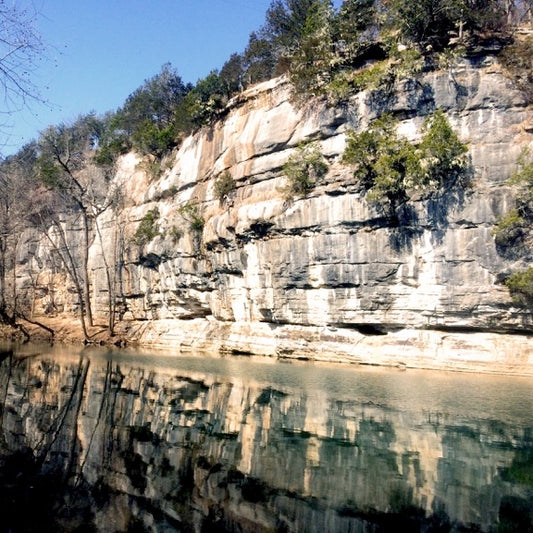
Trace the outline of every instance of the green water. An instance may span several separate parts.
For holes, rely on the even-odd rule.
[[[0,369],[0,399],[2,403],[0,524],[14,531],[347,531],[531,531],[533,510],[533,392],[531,379],[525,378],[303,363],[282,363],[271,359],[247,357],[209,357],[199,354],[164,354],[26,345],[12,355],[5,353]]]

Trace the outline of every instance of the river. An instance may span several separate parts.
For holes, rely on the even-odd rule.
[[[248,357],[211,357],[199,354],[163,354],[124,350],[26,345],[11,352],[4,345],[0,370],[0,531],[97,531],[294,532],[477,531],[490,532],[533,531],[533,383],[528,378],[317,364]]]

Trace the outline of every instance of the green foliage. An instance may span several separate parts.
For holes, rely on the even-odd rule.
[[[160,214],[158,209],[154,208],[146,213],[146,214],[141,220],[133,238],[133,242],[141,246],[148,243],[159,235],[159,228],[158,221]]]
[[[509,184],[518,188],[514,208],[501,219],[493,230],[493,234],[496,244],[501,254],[516,258],[522,256],[529,257],[532,251],[533,233],[532,229],[533,225],[533,156],[530,150],[524,149],[518,159],[516,172],[509,178]],[[513,273],[505,282],[515,303],[533,310],[533,266],[529,268]]]
[[[127,98],[124,105],[118,114],[119,125],[128,133],[133,134],[139,126],[147,120],[159,128],[167,127],[172,122],[176,109],[184,97],[191,89],[191,85],[185,85],[175,69],[168,63],[163,65],[159,73],[146,81]]]
[[[183,236],[183,232],[180,227],[179,227],[175,225],[169,228],[168,233],[169,237],[171,238],[174,243],[178,242]]]
[[[394,30],[398,30],[403,38],[420,43],[427,42],[440,48],[449,40],[449,34],[455,27],[455,20],[459,18],[460,3],[453,0],[420,0],[416,2],[411,2],[404,0],[392,0],[387,11],[387,26]]]
[[[505,48],[499,56],[499,58],[510,78],[514,80],[518,87],[524,92],[527,97],[529,102],[533,101],[533,36],[530,35],[522,39],[518,38],[509,46]]]
[[[327,173],[328,166],[316,143],[306,143],[299,146],[296,152],[290,156],[288,160],[283,167],[283,173],[287,179],[288,184],[284,192],[287,199],[291,199],[297,196],[304,196],[310,192],[315,186],[318,180]]]
[[[423,130],[424,135],[420,147],[422,157],[420,162],[423,172],[422,187],[429,191],[434,192],[454,184],[465,185],[466,171],[468,165],[467,152],[467,147],[458,137],[451,127],[442,110],[438,110],[426,119]]]
[[[372,203],[380,205],[391,204],[393,208],[406,200],[406,181],[412,172],[411,167],[414,161],[412,145],[404,139],[397,136],[395,132],[396,122],[390,115],[384,115],[375,121],[365,130],[360,133],[351,132],[348,137],[348,141],[343,157],[343,163],[354,166],[354,176],[361,189],[367,191],[367,199]]]
[[[340,101],[346,98],[351,94],[368,89],[375,89],[389,86],[393,80],[389,68],[389,64],[388,60],[383,60],[372,64],[364,68],[356,70],[342,70],[337,73],[328,85],[327,90],[329,97],[335,101]]]
[[[198,81],[194,89],[190,91],[184,99],[177,117],[178,127],[183,131],[188,132],[194,129],[208,124],[218,117],[219,113],[223,110],[228,100],[227,92],[223,82],[216,71],[212,71],[209,75]]]
[[[107,142],[102,143],[102,144],[94,156],[94,160],[96,164],[102,167],[112,167],[118,157],[125,154],[132,149],[132,144],[129,138],[125,136],[117,136],[111,139]]]
[[[187,202],[181,206],[178,211],[184,220],[188,222],[190,230],[197,233],[202,233],[205,223],[204,219],[199,208],[198,204]]]
[[[243,56],[243,70],[244,68],[243,79],[250,83],[255,83],[267,80],[274,76],[276,72],[276,58],[275,47],[271,40],[265,37],[264,33],[252,32],[250,36],[249,41]]]
[[[276,47],[280,52],[289,50],[295,46],[303,35],[307,17],[317,0],[273,0],[266,14],[266,21],[263,29],[263,33],[268,39],[274,43]]]
[[[330,0],[316,0],[310,4],[303,26],[300,31],[298,45],[288,53],[290,79],[294,87],[293,96],[304,98],[310,94],[317,94],[327,84],[334,59],[331,20],[332,22],[332,9]]]
[[[331,0],[272,0],[262,28],[251,34],[245,52],[232,54],[219,72],[213,71],[194,86],[184,83],[171,64],[164,64],[159,73],[147,80],[129,96],[121,108],[103,118],[92,135],[95,163],[109,167],[122,155],[133,149],[143,155],[151,154],[161,158],[178,144],[185,135],[220,118],[230,97],[248,84],[263,81],[281,73],[289,72],[296,100],[303,101],[310,95],[327,95],[332,102],[337,102],[359,90],[391,88],[396,79],[416,75],[422,68],[440,63],[425,60],[427,55],[436,51],[463,50],[449,42],[464,34],[470,36],[508,28],[509,21],[517,21],[529,6],[529,2],[501,0],[423,0],[419,2],[396,0],[381,2],[374,0],[345,0],[335,9]],[[523,90],[533,97],[533,69],[530,51],[533,38],[518,39],[501,56],[504,65]],[[47,162],[43,161],[43,175],[52,182],[57,181]],[[448,54],[443,53],[444,62],[448,60]]]
[[[118,156],[132,149],[138,151],[141,155],[152,154],[160,158],[178,143],[178,133],[176,118],[183,100],[193,87],[185,85],[175,70],[168,64],[163,65],[160,72],[155,76],[147,80],[127,98],[123,107],[113,114],[106,117],[105,126],[99,138],[99,150],[95,159],[98,164],[109,165],[113,163]]]
[[[236,92],[242,88],[242,86],[244,75],[244,59],[241,54],[234,53],[230,57],[222,67],[219,74],[219,78],[225,92],[228,96]]]
[[[531,235],[531,228],[533,224],[533,158],[531,152],[526,149],[520,155],[517,162],[517,169],[509,179],[509,184],[517,187],[517,194],[515,200],[515,207],[499,221],[493,231],[494,238],[496,244],[503,253],[508,254],[515,255],[527,252],[527,242]]]
[[[512,296],[514,302],[518,305],[531,308],[533,307],[533,267],[529,267],[528,269],[516,272],[509,277],[505,282]]]
[[[177,134],[174,124],[172,124],[162,127],[154,123],[150,120],[145,120],[140,122],[131,136],[131,145],[142,154],[152,154],[158,157],[161,157],[177,144],[176,138]]]
[[[345,0],[340,7],[338,13],[333,20],[335,42],[339,44],[340,51],[346,63],[350,63],[354,61],[371,40],[369,33],[370,29],[375,22],[377,14],[376,4],[375,0]]]
[[[526,148],[520,154],[517,161],[517,170],[511,177],[509,181],[511,185],[516,185],[520,187],[523,193],[520,196],[522,204],[529,203],[529,201],[533,196],[533,154],[530,150]]]
[[[393,31],[399,31],[400,38],[426,46],[431,46],[433,50],[442,49],[449,45],[451,38],[466,32],[475,33],[498,30],[500,31],[506,27],[504,3],[500,0],[482,0],[478,2],[466,2],[462,0],[420,0],[416,2],[412,2],[405,0],[393,0],[388,3],[385,15],[386,19],[386,27]]]
[[[426,120],[422,141],[417,146],[396,134],[396,122],[390,115],[384,114],[361,133],[351,132],[348,136],[347,146],[343,155],[343,163],[354,166],[354,176],[362,190],[366,191],[368,201],[392,213],[401,204],[406,202],[413,194],[429,196],[459,184],[464,185],[467,172],[467,147],[461,143],[442,112],[437,111]]]
[[[526,229],[528,224],[525,218],[520,215],[517,209],[513,209],[508,214],[501,218],[492,233],[498,248],[503,251],[520,247],[526,235]]]
[[[39,178],[42,184],[51,189],[61,189],[66,187],[66,183],[63,179],[63,173],[50,154],[43,153],[38,157],[37,162]]]
[[[235,189],[236,185],[235,181],[229,172],[226,171],[218,175],[215,179],[214,186],[214,190],[215,196],[221,203],[225,201]]]

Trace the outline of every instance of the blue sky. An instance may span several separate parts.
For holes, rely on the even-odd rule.
[[[251,32],[260,28],[271,0],[17,0],[17,3],[31,2],[38,12],[37,28],[46,45],[45,57],[33,75],[33,82],[38,86],[47,105],[31,103],[31,110],[18,111],[11,116],[9,128],[1,134],[10,134],[2,150],[4,156],[13,153],[24,144],[35,138],[47,125],[73,121],[78,115],[94,110],[99,113],[117,109],[133,91],[146,79],[156,74],[164,63],[169,62],[176,68],[184,81],[194,83],[213,69],[220,68],[233,52],[240,52],[244,50]]]

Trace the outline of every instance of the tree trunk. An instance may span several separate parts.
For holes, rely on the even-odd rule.
[[[7,245],[6,238],[2,236],[0,239],[0,320],[6,321],[7,317],[6,287],[6,253]]]
[[[89,326],[94,326],[90,294],[90,285],[88,265],[89,248],[90,244],[89,233],[89,218],[85,206],[82,209],[83,235],[82,266],[83,297],[86,316]]]
[[[108,327],[109,333],[112,337],[114,333],[115,311],[115,293],[113,280],[111,274],[110,266],[108,262],[106,254],[104,250],[104,243],[97,217],[95,217],[95,227],[100,241],[102,258],[105,270],[108,293]]]
[[[79,314],[80,322],[85,340],[89,339],[86,322],[86,317],[85,294],[83,286],[83,280],[80,280],[76,267],[76,264],[69,248],[64,231],[59,221],[52,219],[51,224],[56,230],[59,236],[61,243],[61,247],[58,246],[50,236],[48,232],[48,226],[43,222],[41,222],[41,229],[48,240],[60,258],[75,287],[79,302]]]

